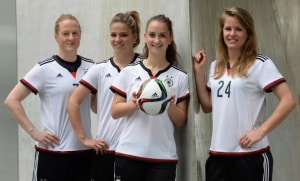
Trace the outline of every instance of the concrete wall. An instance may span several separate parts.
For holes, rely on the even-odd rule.
[[[200,49],[206,49],[210,60],[215,59],[215,46],[218,29],[217,19],[224,7],[239,6],[248,10],[254,17],[259,38],[261,52],[272,58],[292,87],[295,94],[299,100],[299,57],[299,33],[300,27],[299,16],[300,0],[292,0],[283,2],[278,0],[252,0],[236,1],[232,0],[216,1],[194,0],[154,0],[148,1],[88,0],[63,0],[53,0],[49,1],[39,0],[17,0],[17,27],[18,49],[17,53],[18,61],[18,79],[24,75],[36,62],[57,53],[57,45],[54,39],[53,27],[58,16],[63,13],[71,13],[78,17],[83,30],[81,45],[78,53],[98,61],[113,55],[109,42],[109,21],[116,13],[131,10],[136,10],[140,12],[142,23],[142,32],[144,32],[146,21],[155,14],[163,13],[170,17],[174,23],[175,40],[185,68],[190,73],[191,95],[188,123],[184,128],[176,131],[176,135],[180,159],[178,167],[178,180],[185,181],[196,181],[204,179],[204,167],[208,152],[211,128],[210,114],[202,114],[196,100],[194,82],[192,71],[191,56]],[[271,147],[274,158],[274,181],[280,181],[284,180],[293,181],[300,180],[300,157],[296,154],[300,152],[299,133],[299,105],[289,118],[279,127],[270,134]],[[34,151],[33,140],[19,128],[19,181],[26,181],[31,180],[33,165]],[[38,127],[39,124],[38,97],[31,95],[24,103],[30,117]],[[271,93],[267,98],[266,107],[266,115],[270,114],[277,102]],[[142,35],[142,41],[137,51],[141,52],[144,43]]]
[[[5,98],[10,91],[15,85],[17,81],[17,54],[16,56],[17,49],[16,26],[16,2],[8,0],[1,2],[0,11],[0,31],[1,29],[0,38],[0,53],[1,57],[0,76],[0,102],[1,100],[0,109],[0,116],[1,114],[0,123],[0,180],[18,180],[18,127],[16,121],[14,121],[11,115],[8,110],[3,103]]]

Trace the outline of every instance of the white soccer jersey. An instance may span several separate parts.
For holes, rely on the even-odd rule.
[[[177,162],[176,144],[174,137],[174,126],[168,115],[167,111],[166,111],[159,115],[154,116],[145,114],[140,109],[131,115],[126,117],[125,127],[122,133],[116,150],[116,154],[146,160],[169,162]],[[145,67],[142,61],[136,64],[128,66],[123,69],[116,80],[111,87],[112,90],[122,96],[126,97],[127,101],[132,100],[132,92],[137,91],[139,87],[145,80],[155,77],[169,84],[171,91],[177,97],[177,103],[189,98],[189,85],[187,73],[171,65],[165,69],[160,71],[157,75],[153,76],[150,70]]]
[[[235,77],[234,78],[226,73],[220,79],[214,79],[213,76],[216,60],[211,65],[209,80],[207,86],[211,90],[211,94],[213,109],[213,130],[210,151],[213,154],[248,154],[266,149],[269,145],[267,136],[255,144],[249,149],[241,148],[239,144],[240,138],[255,127],[259,127],[263,122],[263,104],[266,92],[270,92],[272,87],[285,81],[283,77],[277,69],[272,60],[265,56],[260,54],[257,57],[253,65],[248,72],[248,76],[243,78]]]
[[[92,65],[94,64],[92,60],[81,57],[81,64],[76,73],[76,78],[74,78],[68,70],[57,63],[54,55],[44,61],[37,63],[20,81],[34,92],[34,93],[39,95],[40,99],[40,112],[41,130],[50,132],[56,135],[60,138],[60,144],[55,146],[54,148],[48,146],[48,150],[57,151],[72,151],[89,149],[87,147],[83,146],[76,136],[72,128],[67,111],[66,106],[68,98],[79,83],[79,81]],[[91,136],[90,109],[90,98],[85,100],[81,106],[81,111],[82,119],[86,120],[83,125],[87,134]],[[42,144],[36,142],[37,147],[44,148]]]
[[[121,131],[123,130],[124,124],[123,117],[117,120],[112,118],[110,109],[113,99],[114,94],[110,91],[110,87],[112,83],[116,78],[120,72],[120,68],[114,63],[113,58],[104,61],[97,64],[90,69],[88,73],[84,76],[80,82],[82,84],[89,88],[93,94],[97,93],[98,98],[97,99],[97,121],[98,126],[96,138],[105,140],[109,145],[109,151],[114,151],[118,142]],[[140,61],[140,56],[136,53],[132,63]]]

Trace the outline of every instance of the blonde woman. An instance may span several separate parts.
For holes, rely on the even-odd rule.
[[[92,151],[91,149],[82,145],[76,136],[72,128],[66,108],[68,98],[79,83],[79,81],[94,63],[93,61],[77,54],[77,51],[80,44],[81,36],[81,28],[77,18],[70,14],[62,14],[57,20],[55,24],[55,39],[58,44],[58,54],[50,57],[45,60],[38,63],[25,75],[7,97],[5,103],[22,128],[36,141],[36,152],[33,179],[34,181],[49,180],[74,180],[87,181],[91,179],[90,174]],[[27,115],[21,103],[31,92],[40,96],[40,115],[41,129],[36,128]],[[91,101],[91,96],[83,102],[85,103],[81,106],[82,118],[86,120],[84,127],[88,135],[91,135],[90,113]]]
[[[246,10],[237,7],[233,7],[225,10],[220,18],[220,30],[218,46],[218,59],[212,62],[207,84],[205,78],[205,72],[206,56],[204,51],[201,51],[194,56],[194,68],[198,98],[204,112],[212,112],[213,120],[213,130],[210,149],[209,151],[210,155],[206,163],[206,181],[228,180],[233,181],[264,181],[272,181],[272,174],[273,160],[267,135],[281,123],[289,114],[295,106],[295,99],[285,79],[280,73],[270,58],[265,55],[258,53],[256,34],[252,17]],[[273,113],[265,120],[263,114],[263,105],[265,98],[265,93],[273,92],[279,100],[279,102]]]
[[[110,23],[110,43],[115,55],[103,61],[98,63],[93,67],[89,71],[82,79],[79,85],[70,98],[68,104],[68,111],[71,119],[72,125],[77,135],[83,144],[90,148],[94,149],[92,168],[92,177],[93,181],[114,181],[114,175],[115,149],[119,140],[119,137],[124,127],[124,122],[121,117],[119,120],[114,120],[111,115],[110,108],[112,103],[113,95],[109,88],[112,83],[116,78],[122,69],[129,64],[140,61],[140,55],[135,52],[135,48],[140,44],[140,22],[139,13],[136,11],[131,11],[124,13],[117,13],[112,19]],[[95,107],[97,107],[97,133],[96,138],[92,138],[86,133],[81,124],[87,120],[80,119],[80,112],[79,108],[83,101],[91,94],[93,95],[97,95],[97,102]]]

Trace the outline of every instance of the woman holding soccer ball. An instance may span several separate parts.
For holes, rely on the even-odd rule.
[[[111,86],[111,90],[115,92],[111,110],[112,116],[115,118],[125,117],[125,127],[120,137],[118,145],[116,149],[115,179],[137,181],[146,180],[150,181],[165,180],[175,180],[176,175],[176,165],[178,160],[176,152],[176,145],[174,137],[174,125],[179,127],[185,124],[187,116],[187,103],[189,96],[189,90],[188,77],[187,73],[178,67],[178,56],[174,39],[171,20],[164,15],[158,15],[153,17],[147,22],[146,31],[144,35],[146,42],[142,56],[143,60],[133,65],[129,65],[122,70],[116,80]],[[151,78],[155,78],[167,83],[173,95],[167,110],[157,115],[149,115],[138,109],[136,98],[136,92],[142,83]]]
[[[220,28],[218,47],[218,59],[212,62],[207,84],[205,78],[205,74],[206,56],[204,51],[198,52],[194,57],[194,68],[198,98],[204,112],[212,112],[213,122],[212,136],[210,150],[210,155],[206,163],[206,181],[228,180],[249,181],[257,181],[261,180],[268,181],[272,181],[272,176],[273,160],[267,136],[272,131],[286,118],[296,105],[295,99],[292,92],[285,80],[269,57],[258,53],[256,34],[252,17],[246,10],[236,7],[225,9],[219,20]],[[263,112],[265,96],[269,92],[273,92],[280,101],[271,115],[265,119]]]

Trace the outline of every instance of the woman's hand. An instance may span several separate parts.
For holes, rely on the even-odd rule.
[[[239,145],[243,148],[250,148],[256,143],[262,139],[263,139],[266,134],[260,129],[255,127],[254,128],[243,136],[240,140]]]
[[[132,95],[132,101],[131,99],[132,106],[131,106],[133,110],[133,112],[134,112],[139,109],[138,103],[137,100],[137,96],[136,92],[133,92]]]
[[[206,59],[206,54],[204,50],[202,50],[200,51],[192,57],[194,64],[194,70],[195,72],[199,70],[204,70],[207,58]]]
[[[136,111],[138,110],[137,100],[136,97],[136,93],[134,92],[133,91],[132,96],[133,97],[131,100],[127,101],[125,97],[118,95],[120,94],[115,93],[114,96],[113,102],[111,108],[111,114],[114,119],[117,119],[121,117],[127,116],[132,114]]]
[[[96,154],[100,153],[102,154],[106,153],[108,148],[109,148],[109,146],[107,142],[103,140],[91,139],[86,138],[83,142],[82,142],[84,146],[94,149],[96,152]]]
[[[32,138],[36,141],[38,141],[38,142],[43,144],[45,147],[46,148],[50,147],[54,148],[56,144],[57,145],[61,144],[60,143],[60,140],[58,136],[54,134],[50,133],[46,131],[41,131],[36,129],[30,134]]]

